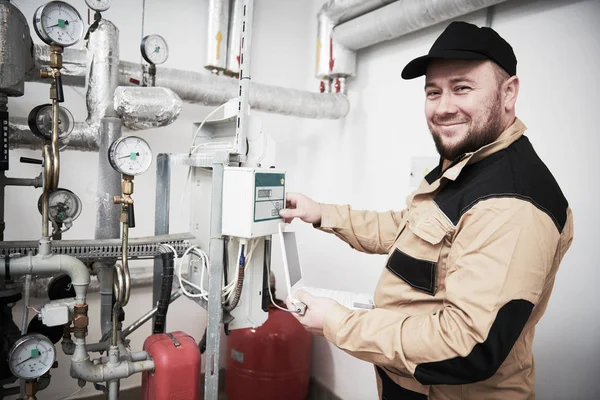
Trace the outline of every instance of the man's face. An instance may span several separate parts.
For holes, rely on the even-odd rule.
[[[425,90],[426,96],[425,110],[428,126],[431,132],[438,151],[443,158],[451,161],[466,153],[475,151],[481,147],[495,141],[502,131],[503,107],[499,80],[493,64],[489,61],[469,60],[432,60],[427,69]]]

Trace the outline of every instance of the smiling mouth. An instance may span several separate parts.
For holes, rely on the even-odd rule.
[[[455,122],[457,123],[443,124],[437,124],[438,126],[447,127],[455,126],[457,125],[464,124],[464,122]]]

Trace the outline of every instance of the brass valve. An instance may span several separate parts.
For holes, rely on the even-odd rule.
[[[88,312],[88,307],[87,303],[82,305],[75,305],[74,309],[73,324],[73,330],[75,338],[85,338],[87,335],[87,328],[89,323]]]

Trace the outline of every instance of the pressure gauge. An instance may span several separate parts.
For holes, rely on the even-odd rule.
[[[118,139],[111,144],[108,155],[111,166],[118,172],[126,175],[135,176],[143,173],[150,167],[152,160],[152,152],[147,142],[141,138],[134,136],[126,136]]]
[[[52,136],[52,130],[53,112],[51,104],[45,104],[35,107],[30,113],[28,119],[28,125],[33,134],[42,139],[51,140]],[[58,138],[62,139],[66,138],[72,131],[75,125],[73,116],[69,110],[59,105]]]
[[[144,37],[141,44],[141,52],[143,57],[148,63],[157,65],[163,63],[167,60],[168,56],[168,48],[167,44],[165,40],[162,36],[156,34],[152,34]]]
[[[111,0],[85,0],[85,1],[89,8],[93,9],[95,11],[102,12],[100,11],[105,11],[109,8],[111,4]]]
[[[80,15],[76,9],[67,3],[60,1],[52,1],[36,9],[34,16],[33,24],[37,34],[43,41],[49,45],[57,45],[63,47],[71,46],[77,43],[83,35],[84,29],[84,24]]]
[[[69,190],[59,188],[49,194],[48,200],[49,206],[49,218],[54,222],[63,224],[70,227],[75,219],[76,220],[80,214],[82,209],[82,203],[78,196]],[[38,201],[38,208],[41,214],[42,210],[42,195]]]
[[[22,337],[16,341],[9,351],[9,367],[13,375],[21,379],[35,379],[40,377],[49,371],[52,367],[56,358],[56,351],[53,343],[46,337],[40,334],[29,334]]]

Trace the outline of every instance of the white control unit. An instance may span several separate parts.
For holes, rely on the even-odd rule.
[[[279,210],[285,207],[285,171],[274,169],[248,168],[241,167],[225,167],[223,182],[222,235],[244,238],[253,238],[276,234],[278,230],[278,224],[284,221],[279,215]]]

